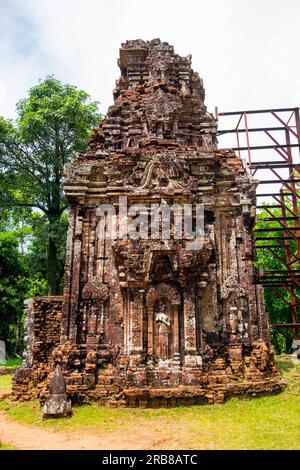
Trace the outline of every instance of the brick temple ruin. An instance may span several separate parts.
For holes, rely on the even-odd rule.
[[[271,393],[281,389],[281,381],[274,367],[270,344],[268,317],[265,309],[262,287],[256,284],[255,251],[251,230],[255,221],[255,196],[256,182],[246,173],[241,160],[233,151],[217,149],[217,123],[204,104],[205,93],[202,80],[191,68],[191,56],[180,57],[169,44],[156,39],[148,42],[140,40],[128,41],[121,45],[119,63],[121,74],[114,91],[114,103],[90,140],[87,154],[79,155],[65,171],[65,194],[70,206],[64,295],[60,297],[38,297],[27,301],[26,337],[24,363],[15,376],[13,390],[15,397],[23,399],[39,398],[45,400],[56,367],[60,366],[66,383],[68,395],[74,403],[92,400],[113,405],[165,406],[180,403],[221,403],[227,396]],[[121,196],[127,198],[128,205],[139,204],[200,204],[204,205],[204,231],[201,249],[192,249],[187,239],[134,239],[126,238],[106,239],[99,235],[98,205],[105,203],[117,207]],[[176,230],[174,217],[171,221],[171,235]],[[116,216],[117,224],[121,224],[120,207]]]

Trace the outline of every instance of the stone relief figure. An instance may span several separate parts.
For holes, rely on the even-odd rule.
[[[212,146],[213,145],[212,140],[212,134],[210,133],[204,133],[206,134],[202,134],[202,146],[206,148],[208,148]]]
[[[234,300],[234,296],[232,293],[229,298],[232,303],[229,309],[229,324],[231,336],[232,339],[236,339],[238,337],[242,338],[243,337],[248,337],[248,323],[244,322],[243,315],[244,311],[241,305],[241,298],[235,298]]]
[[[155,166],[153,169],[152,176],[152,186],[155,188],[159,188],[163,183],[167,183],[169,180],[166,175],[163,169],[159,166]]]
[[[238,331],[238,321],[237,314],[238,310],[237,307],[230,307],[229,319],[229,323],[231,330],[231,335],[235,337]]]
[[[169,352],[170,348],[169,341],[170,326],[171,326],[169,317],[166,312],[167,312],[167,305],[162,300],[157,304],[157,308],[155,312],[155,317],[157,336],[157,359],[164,360],[169,359]]]
[[[88,325],[88,334],[95,335],[96,335],[97,331],[97,328],[98,312],[99,314],[98,309],[96,305],[91,305],[89,310]]]
[[[164,360],[168,359],[169,357],[169,331],[168,327],[165,323],[161,323],[159,326],[158,339],[158,353],[159,359]]]
[[[99,278],[95,277],[85,285],[82,291],[82,298],[85,302],[85,306],[88,315],[87,320],[87,332],[88,336],[94,336],[103,337],[104,327],[104,305],[107,303],[109,295],[109,289],[107,285],[103,284]]]

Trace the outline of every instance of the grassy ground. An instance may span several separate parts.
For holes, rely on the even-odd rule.
[[[233,399],[222,405],[213,405],[171,408],[167,409],[122,409],[100,408],[96,405],[83,406],[73,408],[73,417],[63,420],[42,420],[40,407],[37,402],[23,403],[11,402],[7,400],[0,402],[0,410],[5,410],[10,417],[19,422],[60,431],[75,431],[99,433],[104,432],[116,432],[120,429],[124,432],[133,433],[144,427],[160,433],[162,439],[176,439],[179,443],[181,448],[188,449],[300,449],[300,365],[294,365],[290,359],[284,358],[278,358],[277,363],[288,383],[288,387],[281,393],[275,396],[246,399]],[[1,376],[0,384],[7,380],[7,376]]]
[[[3,450],[15,450],[14,447],[13,447],[8,444],[7,444],[0,442],[0,451]]]
[[[4,391],[10,390],[12,385],[12,375],[0,375],[0,393]]]
[[[11,367],[13,367],[21,365],[23,361],[19,358],[10,358],[3,362],[0,361],[0,366]]]

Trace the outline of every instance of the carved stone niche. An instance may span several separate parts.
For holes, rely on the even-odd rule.
[[[179,346],[179,311],[181,303],[181,298],[180,294],[176,288],[170,284],[164,283],[160,283],[150,288],[146,298],[147,319],[148,323],[147,328],[147,347],[148,359],[153,365],[168,366],[172,363],[179,362],[180,353]]]
[[[108,286],[102,283],[100,279],[94,278],[85,285],[82,291],[83,309],[83,315],[86,333],[86,338],[87,344],[95,345],[104,340],[105,322],[105,315],[106,305],[109,298],[109,290]]]

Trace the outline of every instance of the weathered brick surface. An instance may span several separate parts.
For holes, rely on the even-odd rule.
[[[114,103],[90,141],[88,153],[77,157],[71,166],[65,169],[65,194],[71,205],[67,246],[65,291],[63,298],[39,298],[27,307],[28,327],[26,355],[27,364],[15,376],[14,395],[22,399],[37,396],[44,400],[56,365],[60,365],[66,380],[68,392],[74,401],[96,400],[116,406],[162,406],[180,403],[219,403],[232,393],[245,395],[277,392],[282,385],[274,367],[270,346],[268,320],[264,305],[262,288],[255,284],[255,252],[251,231],[255,218],[255,182],[247,175],[239,158],[231,150],[219,150],[216,145],[216,122],[204,105],[204,90],[202,80],[191,68],[191,57],[178,57],[171,46],[158,40],[147,42],[127,41],[120,49],[121,76],[114,91]],[[103,240],[99,235],[99,215],[96,208],[102,203],[118,204],[120,195],[128,197],[128,204],[203,204],[205,225],[203,246],[197,250],[190,249],[186,239],[175,239],[176,219],[172,221],[170,240]],[[118,208],[117,225],[122,225],[122,209]]]
[[[63,297],[55,297],[39,297],[32,299],[26,300],[26,316],[27,316],[25,341],[24,366],[18,369],[13,380],[13,392],[15,396],[24,400],[28,400],[34,398],[38,398],[41,390],[48,379],[51,353],[60,343],[61,325],[61,310]]]
[[[19,367],[17,366],[12,366],[14,367],[8,366],[0,366],[0,376],[3,375],[13,375]]]

